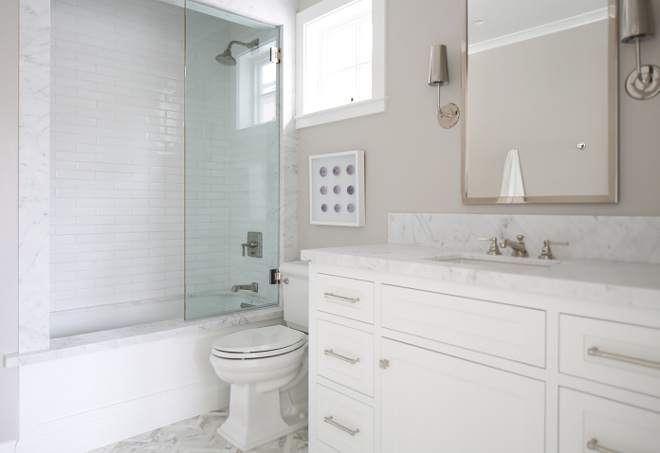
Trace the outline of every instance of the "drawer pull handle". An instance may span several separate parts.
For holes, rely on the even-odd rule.
[[[336,295],[332,293],[324,293],[324,297],[326,298],[337,299],[343,301],[345,301],[351,303],[355,303],[360,301],[360,298],[354,298],[338,295]]]
[[[660,369],[660,363],[632,357],[601,351],[596,347],[592,347],[587,350],[588,355],[600,357],[624,362],[656,369]]]
[[[355,364],[361,361],[360,360],[359,358],[354,359],[335,353],[332,348],[327,350],[324,350],[324,354],[341,360],[347,362],[351,364]]]
[[[588,449],[596,451],[600,453],[620,453],[620,452],[604,447],[598,444],[598,443],[597,439],[591,439],[587,444]]]
[[[359,428],[352,430],[334,421],[332,416],[328,416],[323,418],[323,421],[347,433],[352,436],[354,436],[358,433],[360,432]]]

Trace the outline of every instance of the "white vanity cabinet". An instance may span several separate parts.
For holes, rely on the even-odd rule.
[[[310,266],[310,452],[354,453],[468,453],[475,452],[504,453],[659,453],[660,447],[660,318],[658,312],[521,292],[312,262]],[[590,355],[594,348],[616,356]],[[616,358],[633,357],[632,361]]]

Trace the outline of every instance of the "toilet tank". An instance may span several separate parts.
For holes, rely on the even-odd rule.
[[[283,291],[283,301],[284,321],[291,327],[308,333],[308,314],[309,310],[308,301],[308,262],[304,261],[294,261],[286,263],[282,263],[280,267],[281,280]]]

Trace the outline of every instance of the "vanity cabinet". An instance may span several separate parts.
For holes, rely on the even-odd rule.
[[[429,452],[458,453],[474,452],[511,453],[656,453],[660,451],[660,357],[660,319],[658,312],[514,291],[311,262],[310,269],[310,452],[373,453]],[[623,361],[588,353],[591,348],[636,360]]]

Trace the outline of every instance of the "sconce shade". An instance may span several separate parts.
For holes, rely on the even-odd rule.
[[[630,43],[636,40],[643,41],[647,40],[653,37],[655,32],[652,8],[649,0],[623,0],[622,23],[621,41],[624,43]]]
[[[445,45],[433,45],[431,48],[429,70],[429,78],[428,82],[429,86],[443,86],[449,83],[448,71],[447,54]]]

